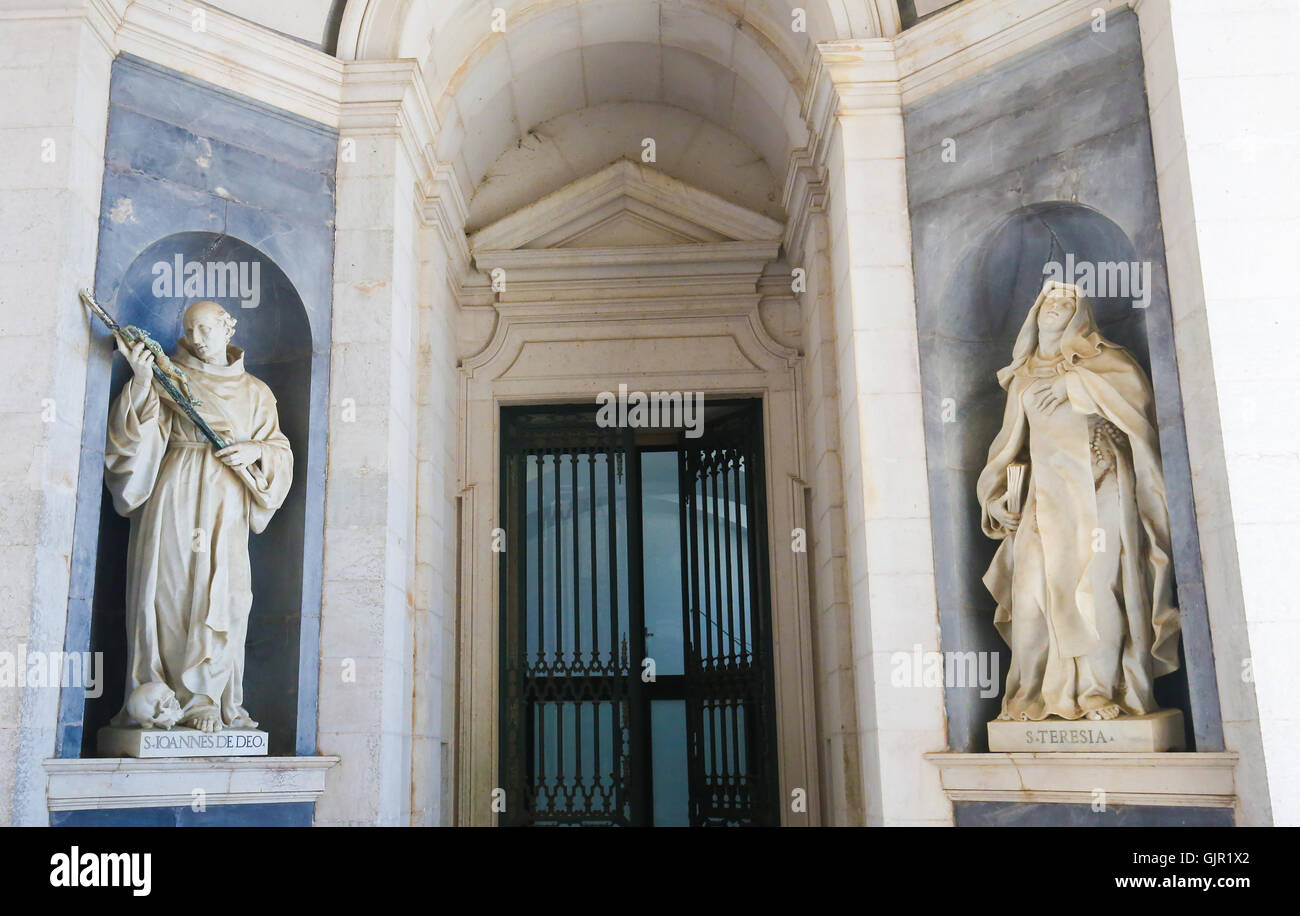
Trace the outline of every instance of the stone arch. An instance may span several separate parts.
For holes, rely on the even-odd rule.
[[[893,0],[826,0],[802,5],[786,0],[744,4],[715,0],[635,0],[577,5],[550,0],[539,3],[501,2],[508,28],[495,32],[483,6],[464,3],[415,5],[393,0],[351,0],[344,13],[338,55],[345,59],[408,57],[420,61],[439,124],[435,158],[452,164],[468,201],[499,157],[514,145],[532,143],[531,130],[549,119],[617,101],[674,105],[712,122],[746,142],[772,173],[772,194],[779,200],[791,155],[809,145],[810,135],[803,113],[807,78],[820,41],[891,34],[898,15]],[[795,8],[807,10],[807,32],[794,32],[790,19]],[[680,175],[699,184],[698,175]]]
[[[985,296],[1005,296],[1012,302],[1032,301],[1043,276],[1040,263],[1036,278],[1030,269],[1036,262],[1063,261],[1068,254],[1078,262],[1138,262],[1138,256],[1134,245],[1121,227],[1096,209],[1069,201],[1050,201],[1029,205],[1011,214],[995,232],[982,254],[982,270]],[[1141,311],[1134,307],[1131,300],[1119,295],[1095,295],[1092,301],[1098,323],[1106,335],[1129,349],[1150,372],[1150,364],[1145,325]],[[1025,268],[1012,272],[1007,268],[1019,252]]]
[[[460,15],[473,4],[466,2],[439,4],[413,4],[408,0],[346,0],[339,21],[336,43],[338,57],[347,60],[422,57],[417,51],[426,46],[431,32]],[[895,0],[772,0],[761,14],[747,10],[745,3],[723,1],[715,4],[737,20],[760,18],[770,24],[789,25],[796,8],[805,9],[808,21],[807,34],[812,42],[848,38],[866,38],[893,35],[899,30],[899,16]],[[501,2],[500,6],[506,10],[524,3]]]

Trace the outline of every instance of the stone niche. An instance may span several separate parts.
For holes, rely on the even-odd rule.
[[[233,344],[246,350],[246,371],[268,384],[276,398],[280,426],[294,448],[295,472],[307,466],[312,448],[310,432],[311,352],[310,328],[298,294],[279,267],[257,249],[239,239],[207,232],[185,232],[159,240],[139,255],[126,272],[113,309],[119,324],[135,324],[149,331],[170,353],[183,333],[181,316],[193,297],[156,295],[155,281],[172,275],[176,264],[232,262],[260,280],[255,307],[244,307],[237,297],[216,298],[238,322]],[[307,494],[305,480],[296,472],[288,497],[263,534],[249,536],[254,598],[246,646],[244,688],[248,709],[270,735],[273,755],[292,755],[296,730]],[[101,502],[96,555],[96,570],[90,650],[104,652],[106,681],[102,695],[86,702],[85,735],[94,735],[122,707],[125,664],[125,570],[129,521],[116,513],[106,490]],[[114,359],[108,400],[115,399],[131,374],[123,359]]]
[[[1149,265],[1148,302],[1139,309],[1128,296],[1095,297],[1094,309],[1103,335],[1128,348],[1148,372],[1154,385],[1173,542],[1176,597],[1183,620],[1182,669],[1155,682],[1159,703],[1183,710],[1188,750],[1221,751],[1222,731],[1203,589],[1153,162],[1136,17],[1125,11],[1110,14],[1104,33],[1085,25],[980,74],[909,105],[904,111],[919,343],[936,571],[943,651],[999,653],[997,693],[985,698],[977,686],[945,689],[950,751],[987,751],[986,723],[998,714],[1010,651],[992,626],[994,604],[981,579],[997,545],[981,533],[974,485],[1001,420],[1005,397],[995,373],[1009,362],[1015,337],[1043,282],[1046,262],[1136,262]]]
[[[331,323],[337,131],[152,64],[123,55],[113,63],[95,291],[121,324],[135,323],[148,330],[169,353],[176,348],[183,308],[196,298],[215,298],[239,321],[233,343],[246,349],[248,371],[268,384],[277,398],[281,426],[295,450],[294,480],[288,499],[263,534],[250,537],[254,597],[246,653],[245,695],[250,712],[271,735],[271,756],[315,755],[325,451]],[[91,697],[81,688],[62,689],[56,754],[64,759],[95,755],[95,733],[120,707],[123,692],[126,520],[116,516],[103,484],[103,452],[108,405],[125,381],[127,369],[114,352],[107,331],[95,321],[88,367],[66,651],[104,651],[105,673],[101,696]],[[154,291],[155,265],[179,257],[183,263],[238,262],[258,266],[260,285],[256,307],[247,307],[237,295],[160,296]]]

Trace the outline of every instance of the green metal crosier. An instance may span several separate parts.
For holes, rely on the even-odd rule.
[[[129,345],[142,341],[155,357],[155,377],[162,376],[172,381],[187,402],[194,406],[201,406],[202,402],[192,394],[189,385],[189,380],[183,370],[173,364],[162,348],[161,344],[151,337],[146,331],[134,325],[122,326],[116,322],[98,302],[90,291],[82,289],[79,294],[80,299],[109,329],[115,335]]]
[[[134,325],[120,326],[98,302],[90,291],[82,289],[79,294],[81,300],[109,329],[112,333],[129,345],[141,340],[155,357],[155,362],[152,368],[153,376],[187,417],[192,421],[215,450],[219,451],[230,445],[207,422],[195,409],[203,403],[192,395],[188,378],[185,373],[170,360],[163,351],[161,345],[145,331]],[[255,465],[233,470],[257,490],[266,490],[267,484],[264,475]]]

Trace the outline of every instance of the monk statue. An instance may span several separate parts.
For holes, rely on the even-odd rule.
[[[1169,525],[1152,390],[1149,379],[1131,353],[1099,334],[1089,302],[1074,285],[1048,282],[1033,304],[1014,345],[1012,362],[997,375],[1007,395],[1004,418],[976,487],[985,535],[1002,541],[983,580],[996,602],[995,626],[1012,649],[1000,720],[1038,721],[1048,718],[1105,720],[1156,713],[1153,680],[1178,669],[1179,612],[1174,606]]]
[[[125,705],[112,724],[119,727],[157,725],[136,720],[130,698],[150,684],[162,684],[174,692],[180,726],[207,732],[258,726],[244,707],[243,683],[246,634],[252,601],[249,532],[261,533],[288,494],[294,461],[288,440],[280,431],[275,399],[267,385],[245,372],[242,349],[230,345],[237,321],[216,302],[199,301],[184,312],[184,336],[170,362],[188,379],[188,391],[202,419],[229,445],[217,451],[162,387],[152,370],[157,357],[144,340],[128,343],[118,336],[117,343],[134,374],[111,406],[105,451],[106,481],[116,512],[130,519],[126,590],[127,666]]]

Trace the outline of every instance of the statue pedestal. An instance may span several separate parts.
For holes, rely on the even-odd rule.
[[[990,752],[1132,752],[1147,753],[1185,750],[1183,714],[1177,709],[1166,709],[1149,715],[1123,717],[1102,721],[1049,718],[1041,721],[994,720],[987,724]]]
[[[178,727],[168,730],[161,729],[119,728],[110,726],[99,729],[97,748],[100,756],[143,758],[265,756],[268,752],[269,738],[267,732],[259,729],[227,729],[212,733],[205,733],[192,728]]]

